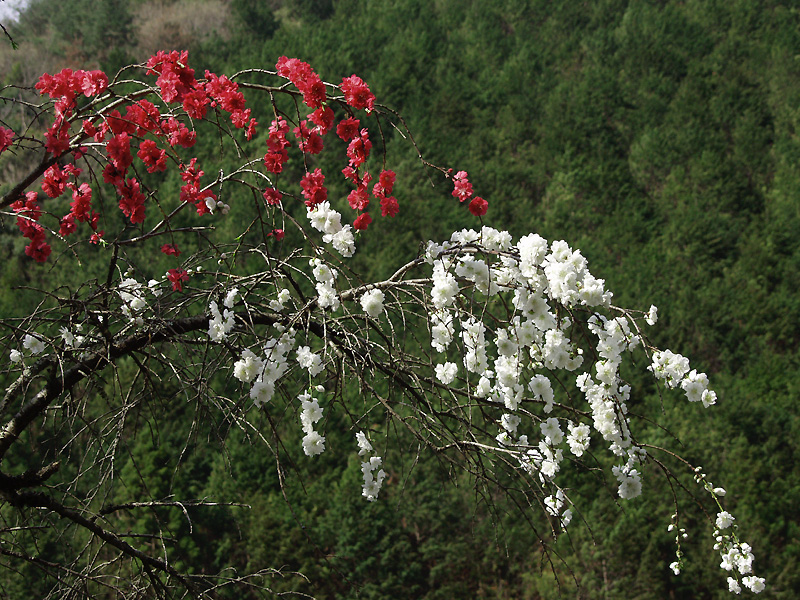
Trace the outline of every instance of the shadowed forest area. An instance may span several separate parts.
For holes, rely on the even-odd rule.
[[[576,1],[568,0],[270,0],[33,0],[18,22],[3,23],[19,48],[0,44],[0,85],[32,88],[41,74],[66,68],[103,69],[111,75],[128,63],[142,63],[157,50],[188,49],[194,70],[231,74],[247,68],[273,69],[280,55],[308,61],[326,82],[357,73],[380,100],[402,114],[426,160],[462,167],[490,207],[484,222],[518,237],[532,231],[579,249],[622,306],[660,309],[652,341],[689,357],[709,378],[720,400],[702,412],[664,394],[642,374],[630,373],[632,410],[654,411],[650,439],[681,440],[683,456],[727,489],[741,533],[753,546],[759,574],[767,579],[765,597],[787,600],[800,596],[800,364],[800,9],[793,0]],[[297,476],[280,482],[272,454],[255,452],[244,434],[231,427],[225,453],[202,451],[215,423],[195,423],[197,415],[176,401],[170,423],[159,422],[134,432],[125,464],[118,464],[118,502],[135,501],[143,475],[164,485],[149,496],[224,499],[252,507],[213,507],[192,514],[191,529],[180,508],[160,513],[192,570],[275,568],[272,590],[302,592],[316,598],[655,599],[727,598],[710,524],[703,520],[684,521],[686,569],[677,577],[667,567],[675,558],[675,533],[668,533],[676,493],[681,503],[714,513],[685,472],[670,482],[648,464],[642,497],[620,504],[611,481],[600,494],[586,477],[570,481],[577,512],[574,522],[552,547],[558,560],[544,553],[528,524],[503,500],[410,445],[392,467],[378,502],[366,504],[359,495],[360,465],[330,452],[298,466]],[[420,241],[447,239],[453,230],[475,226],[472,216],[449,201],[451,189],[422,176],[417,154],[399,132],[386,130],[383,141],[398,177],[395,192],[404,209],[397,219],[376,221],[352,261],[366,278],[385,277],[418,254]],[[86,253],[80,273],[35,263],[26,256],[12,216],[4,215],[0,232],[0,316],[22,316],[36,309],[30,283],[44,281],[52,289],[101,274]],[[0,575],[0,596],[14,600],[41,596],[48,584],[31,565]],[[198,140],[197,153],[207,164],[229,169],[238,157],[219,154],[214,139]],[[0,196],[23,172],[25,167],[6,154],[0,160]],[[250,221],[246,196],[217,233],[242,231]],[[62,541],[55,536],[36,550],[44,557],[58,557]],[[346,183],[330,177],[329,196],[345,198]],[[0,103],[0,121],[14,123],[14,105]],[[180,183],[175,173],[160,188],[177,192]],[[336,427],[327,425],[329,444],[336,445]],[[285,443],[297,445],[300,434],[288,432]],[[265,146],[261,135],[249,147]]]

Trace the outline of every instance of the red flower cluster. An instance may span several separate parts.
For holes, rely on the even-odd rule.
[[[34,192],[28,192],[24,200],[20,199],[11,204],[11,208],[18,215],[17,220],[17,224],[23,236],[31,240],[30,244],[25,249],[25,253],[38,262],[44,262],[51,253],[51,248],[45,240],[45,236],[44,229],[37,223],[41,215],[41,210],[37,202],[38,193]]]
[[[473,193],[473,188],[471,184],[468,180],[468,175],[466,171],[458,171],[454,177],[454,189],[452,193],[453,196],[459,199],[462,203],[472,197]]]
[[[226,76],[219,77],[209,71],[205,72],[206,84],[196,81],[194,70],[188,66],[188,51],[173,51],[168,53],[160,51],[149,59],[146,65],[148,69],[147,74],[158,74],[156,82],[161,92],[162,97],[167,103],[180,102],[186,112],[191,118],[200,119],[205,116],[209,105],[213,107],[218,107],[231,114],[231,121],[236,128],[247,128],[247,138],[251,139],[254,134],[257,123],[251,116],[251,109],[245,109],[245,100],[243,94],[238,91],[238,84],[229,80]]]
[[[264,162],[268,171],[277,174],[281,172],[285,163],[288,159],[288,152],[287,148],[291,145],[285,136],[288,134],[289,128],[285,120],[281,118],[277,118],[271,122],[269,130],[269,135],[267,140],[268,152],[264,157]]]
[[[325,106],[317,109],[309,115],[308,120],[317,125],[316,130],[320,135],[325,135],[332,128],[334,120],[334,112],[330,107]]]
[[[119,203],[119,207],[125,216],[129,217],[133,224],[144,222],[145,217],[145,206],[144,208],[145,196],[141,191],[139,182],[134,178],[129,178],[121,184],[116,186],[120,198]]]
[[[267,188],[264,193],[263,196],[266,201],[268,205],[276,206],[280,205],[282,197],[282,193],[278,189],[274,188]]]
[[[374,185],[373,190],[373,195],[380,200],[382,216],[394,217],[399,211],[399,206],[397,200],[391,195],[395,181],[396,175],[393,171],[387,170],[383,170],[379,177],[379,182]]]
[[[167,255],[180,256],[181,252],[176,244],[164,244],[161,249],[161,252]]]
[[[341,89],[344,95],[346,103],[355,109],[365,109],[370,112],[374,107],[375,97],[365,82],[359,76],[353,75],[348,78],[343,78]]]
[[[76,71],[67,68],[53,76],[46,73],[41,76],[35,87],[42,95],[47,95],[54,99],[58,99],[55,106],[57,115],[67,119],[70,115],[74,107],[76,95],[82,93],[87,97],[98,95],[107,89],[108,81],[106,74],[99,70],[87,71],[80,70]]]
[[[305,205],[310,208],[327,200],[327,190],[324,185],[324,176],[319,167],[312,172],[305,174],[301,180],[302,193],[306,200]]]
[[[159,50],[155,55],[151,56],[146,64],[147,70],[146,75],[158,75],[156,83],[160,90],[163,98],[166,102],[182,102],[185,96],[198,89],[193,69],[188,66],[188,51],[174,51],[167,53]]]
[[[92,190],[88,183],[82,183],[79,186],[71,183],[70,186],[73,191],[72,195],[73,199],[70,205],[70,213],[61,220],[71,217],[72,227],[68,227],[61,235],[68,235],[75,230],[74,221],[85,222],[92,222],[92,208],[91,204],[92,196]]]
[[[54,122],[45,134],[45,149],[56,157],[65,153],[70,147],[70,124],[69,119],[75,106],[75,97],[82,92],[87,97],[100,94],[108,87],[108,77],[101,71],[73,71],[69,69],[64,69],[54,76],[45,73],[40,78],[35,87],[43,95],[47,95],[56,100],[55,111],[56,117]]]
[[[466,171],[458,171],[454,177],[454,188],[452,195],[457,198],[462,202],[472,199],[467,209],[474,215],[479,217],[485,215],[488,209],[488,202],[482,198],[477,196],[473,198],[473,189],[472,185],[468,180],[468,175]]]
[[[158,148],[156,142],[152,140],[143,140],[140,145],[137,155],[147,166],[148,173],[161,172],[166,171],[167,167],[166,160],[166,151]]]
[[[359,134],[351,139],[347,150],[347,154],[351,168],[357,169],[366,162],[372,147],[372,142],[369,140],[368,131],[365,127]]]
[[[200,178],[204,175],[204,171],[196,169],[196,164],[197,158],[192,158],[188,166],[181,165],[181,178],[185,183],[181,188],[180,197],[181,201],[191,203],[196,205],[197,212],[200,216],[211,211],[207,204],[207,199],[216,202],[216,196],[208,190],[203,191],[200,184]]]
[[[246,136],[249,141],[255,133],[256,120],[251,117],[251,109],[245,109],[245,99],[243,94],[238,91],[238,84],[231,81],[224,75],[220,77],[206,70],[205,74],[207,81],[205,85],[205,92],[212,99],[211,106],[218,106],[231,114],[231,121],[237,129],[247,127]]]
[[[323,148],[323,141],[321,136],[315,131],[310,131],[307,126],[307,120],[302,120],[299,127],[294,128],[294,133],[299,142],[298,144],[301,151],[310,154],[319,154]]]
[[[282,55],[276,63],[276,68],[279,75],[290,80],[302,94],[305,104],[311,108],[317,109],[323,105],[326,101],[326,90],[324,84],[309,64],[302,61],[296,58],[288,58]]]
[[[82,93],[88,97],[100,94],[108,88],[108,77],[100,71],[74,71],[66,68],[54,76],[43,74],[36,87],[42,93],[56,99],[55,120],[45,135],[45,147],[53,156],[61,156],[73,148],[75,162],[88,151],[78,144],[88,136],[105,149],[107,159],[102,179],[116,188],[120,210],[135,224],[145,221],[146,192],[137,178],[129,177],[135,153],[149,173],[166,172],[171,160],[179,165],[183,183],[180,195],[182,201],[194,204],[199,215],[209,212],[218,204],[215,194],[201,187],[203,171],[197,168],[195,157],[186,165],[180,162],[176,147],[190,148],[196,143],[196,133],[174,115],[162,118],[161,109],[147,99],[139,99],[124,107],[114,102],[118,109],[102,111],[82,122],[81,132],[73,138],[70,131],[77,96]],[[204,80],[198,81],[188,63],[188,51],[159,51],[146,62],[147,75],[155,75],[161,98],[165,103],[179,103],[189,119],[204,119],[211,108],[227,112],[236,128],[245,128],[248,140],[255,134],[256,122],[237,83],[226,77],[206,71]],[[341,172],[354,186],[347,197],[353,210],[367,211],[372,196],[380,202],[382,216],[394,217],[399,211],[397,199],[392,196],[396,173],[383,169],[376,184],[366,167],[373,145],[368,131],[353,114],[354,110],[375,110],[375,96],[360,76],[344,77],[340,87],[348,115],[336,125],[336,133],[346,143],[348,164]],[[319,154],[324,148],[323,137],[335,127],[335,113],[328,104],[326,85],[308,64],[298,59],[282,56],[276,64],[277,73],[295,85],[312,111],[293,128],[300,150],[307,154]],[[78,222],[86,222],[95,231],[90,241],[98,243],[104,233],[96,231],[100,216],[92,210],[92,189],[88,183],[78,183],[79,169],[63,160],[47,169],[41,187],[48,196],[56,199],[69,187],[72,191],[71,211],[60,220],[59,234],[66,236],[76,231]],[[277,116],[270,125],[264,164],[269,172],[279,175],[288,159],[288,120]],[[316,168],[302,177],[301,186],[306,205],[311,208],[328,199],[321,168]],[[475,197],[465,171],[456,173],[454,194],[461,201],[471,200],[469,210],[477,216],[485,215],[488,205],[484,199]],[[20,227],[32,240],[30,254],[43,261],[46,256],[43,228],[25,212]],[[274,186],[262,192],[266,203],[273,206],[281,205],[282,193]],[[11,145],[15,133],[0,126],[0,153]],[[355,219],[354,229],[365,230],[373,219],[364,212]],[[161,251],[170,254],[179,254],[174,244],[166,244]],[[20,205],[18,210],[32,212],[32,208]],[[180,288],[182,275],[172,282]]]

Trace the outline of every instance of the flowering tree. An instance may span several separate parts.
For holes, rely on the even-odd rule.
[[[765,581],[754,574],[752,548],[739,537],[735,519],[722,505],[725,490],[712,484],[702,469],[637,435],[638,421],[627,408],[634,391],[620,372],[641,363],[672,394],[709,409],[717,400],[706,379],[683,356],[652,346],[645,331],[657,322],[657,309],[631,310],[616,306],[603,281],[590,273],[585,258],[563,241],[549,242],[533,232],[515,241],[510,234],[482,224],[421,245],[418,256],[381,281],[364,281],[349,265],[379,208],[382,219],[402,215],[388,156],[372,157],[373,143],[390,126],[415,143],[401,116],[378,103],[366,83],[356,75],[328,84],[300,59],[279,58],[275,71],[250,70],[227,77],[208,72],[198,79],[185,52],[158,52],[141,70],[125,68],[111,80],[102,71],[65,71],[41,77],[35,89],[49,101],[26,104],[33,115],[25,130],[0,129],[0,152],[29,157],[33,167],[3,196],[2,206],[28,241],[24,252],[38,263],[79,261],[96,244],[105,275],[76,289],[42,290],[39,308],[23,318],[3,318],[2,344],[8,356],[0,412],[0,490],[3,500],[0,555],[6,568],[29,562],[51,577],[53,598],[81,593],[168,596],[173,588],[190,597],[216,597],[226,586],[265,591],[274,572],[200,574],[178,560],[177,544],[159,525],[131,533],[129,514],[171,507],[199,509],[225,501],[162,497],[143,473],[140,498],[118,503],[119,455],[138,412],[147,409],[156,419],[167,410],[152,398],[164,387],[196,407],[196,419],[234,426],[261,440],[280,462],[282,456],[336,452],[360,456],[363,501],[378,501],[387,477],[387,452],[403,439],[511,495],[541,541],[557,538],[580,513],[580,503],[560,481],[562,471],[600,465],[593,453],[609,452],[611,486],[622,501],[634,501],[646,489],[645,466],[656,466],[672,482],[679,481],[663,459],[679,459],[714,505],[715,541],[731,592],[764,590]],[[478,221],[488,214],[488,202],[475,194],[466,172],[437,167],[420,158],[422,167],[452,182],[452,193]],[[231,209],[234,184],[252,196],[251,224],[234,239],[222,239],[210,231]],[[209,176],[210,163],[191,154],[198,135],[214,135],[240,157],[238,169]],[[343,148],[341,172],[351,188],[345,202],[330,198],[316,155],[337,150]],[[70,533],[68,558],[57,563],[31,551],[44,528]],[[672,523],[677,549],[671,568],[677,575],[683,566],[681,513],[677,493]],[[242,145],[260,136],[257,119],[270,119],[265,150],[250,158]],[[352,447],[327,449],[327,427],[348,427]],[[286,427],[303,431],[298,448],[284,448]],[[180,193],[159,188],[171,171],[180,174]],[[175,262],[166,272],[153,272],[153,252]],[[266,100],[257,111],[245,102],[244,90]],[[289,173],[288,164],[302,165],[299,181]],[[188,258],[183,240],[199,240]],[[46,121],[47,130],[38,137],[34,124]]]

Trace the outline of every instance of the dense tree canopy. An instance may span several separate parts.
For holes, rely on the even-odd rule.
[[[531,232],[578,247],[621,307],[659,306],[657,325],[646,330],[652,344],[692,357],[692,366],[708,374],[719,400],[709,410],[690,410],[650,378],[644,353],[622,374],[634,391],[628,408],[642,418],[637,434],[654,445],[676,447],[672,435],[686,444],[678,453],[729,491],[725,505],[756,552],[756,566],[773,598],[794,598],[800,588],[798,561],[797,376],[800,152],[796,131],[800,117],[800,18],[793,2],[731,1],[646,2],[454,1],[223,2],[202,1],[86,3],[80,0],[38,0],[8,30],[20,47],[0,50],[3,98],[42,102],[31,88],[42,72],[57,73],[62,67],[115,71],[132,60],[144,63],[154,51],[187,48],[194,71],[230,74],[254,67],[273,71],[279,56],[298,56],[333,84],[355,73],[408,123],[416,148],[398,120],[371,134],[376,179],[384,152],[402,211],[395,219],[374,217],[348,264],[349,287],[390,278],[399,266],[420,257],[420,241],[448,239],[453,231],[476,226],[473,214],[452,199],[453,181],[420,165],[418,157],[467,171],[476,192],[490,201],[485,223],[519,238]],[[271,590],[309,593],[317,597],[544,598],[579,595],[588,598],[727,597],[712,534],[717,507],[679,463],[665,459],[676,478],[659,478],[654,463],[645,466],[645,494],[628,502],[620,500],[604,448],[585,469],[564,469],[562,486],[577,506],[566,536],[534,535],[513,494],[501,498],[434,454],[419,452],[417,439],[400,431],[379,450],[387,478],[374,504],[363,499],[361,458],[327,451],[311,460],[302,453],[299,411],[243,428],[236,415],[247,395],[220,356],[218,370],[147,381],[133,353],[90,387],[74,389],[46,440],[31,433],[1,469],[14,477],[32,468],[25,456],[48,456],[91,433],[90,424],[130,424],[114,453],[100,443],[68,454],[46,484],[56,491],[83,477],[112,472],[114,483],[97,506],[126,505],[146,497],[163,503],[117,514],[119,532],[156,532],[175,541],[176,570],[193,574],[261,571]],[[29,259],[13,212],[4,206],[0,308],[6,339],[17,339],[56,310],[36,290],[81,295],[87,282],[123,281],[127,267],[109,269],[109,248],[52,241],[53,253],[42,266]],[[291,226],[254,220],[252,192],[223,188],[231,212],[207,233],[196,220],[175,221],[173,237],[157,241],[180,246],[180,258],[125,246],[125,260],[136,272],[219,267],[198,261],[212,239],[242,290],[259,276],[262,266],[242,252],[253,239],[236,239],[257,221],[260,235],[284,228],[284,248],[299,247],[303,239]],[[13,598],[45,595],[54,585],[48,569],[86,542],[78,533],[68,532],[0,548],[4,553],[3,593]],[[193,150],[209,181],[240,168],[240,154],[206,131]],[[34,140],[50,125],[4,99],[0,105],[0,125]],[[12,149],[0,155],[0,194],[4,196],[31,170],[25,154]],[[353,423],[327,406],[324,434],[329,448],[355,446]],[[263,154],[272,109],[263,96],[248,103],[261,118],[259,137],[237,137],[243,156]],[[685,511],[684,572],[674,577],[673,489]],[[142,183],[163,198],[177,198],[184,183],[176,172],[143,174]],[[190,294],[200,315],[213,297],[223,309],[224,282],[204,279],[204,294]],[[103,200],[106,232],[127,226],[113,193]],[[329,174],[325,181],[331,202],[342,208],[353,185]],[[209,404],[194,402],[181,380],[223,391]],[[338,387],[342,407],[363,394],[353,375]],[[328,174],[341,172],[341,160],[321,154],[308,164]],[[280,177],[299,182],[307,166],[295,157]],[[377,450],[388,424],[363,424]],[[19,509],[6,502],[1,527],[12,527]],[[156,541],[131,538],[133,547],[158,555]],[[119,413],[130,391],[153,395]],[[276,83],[254,72],[243,79],[255,86]],[[57,519],[52,515],[24,524],[32,530]],[[1,382],[6,389],[16,377],[8,363]],[[327,143],[342,156],[348,144],[335,138]],[[316,281],[302,280],[297,293],[309,294]],[[197,506],[171,506],[173,499],[195,499]],[[14,558],[13,552],[39,557],[39,564]],[[276,99],[276,109],[289,114],[292,103]],[[265,452],[261,438],[285,445]],[[176,360],[170,352],[159,358],[164,369]],[[186,287],[200,291],[200,275]],[[598,493],[599,468],[607,473]],[[192,349],[178,357],[189,365]],[[305,219],[302,209],[286,216]],[[71,488],[76,498],[89,488]]]

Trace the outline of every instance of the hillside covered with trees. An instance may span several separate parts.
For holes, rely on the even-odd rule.
[[[595,275],[605,279],[617,305],[659,309],[652,339],[688,357],[712,380],[719,402],[707,411],[689,410],[640,374],[626,374],[637,394],[630,407],[652,423],[647,434],[666,443],[681,439],[682,455],[727,489],[742,534],[752,543],[768,598],[788,600],[800,595],[800,356],[800,10],[793,1],[725,0],[574,2],[570,0],[271,0],[34,0],[16,23],[3,23],[16,44],[0,46],[0,86],[27,99],[41,72],[98,67],[112,74],[128,63],[142,63],[157,50],[187,49],[196,72],[232,73],[249,68],[273,69],[281,55],[309,61],[326,82],[358,73],[377,97],[402,115],[426,161],[463,168],[490,208],[483,222],[519,237],[532,231],[582,250]],[[584,478],[569,479],[580,513],[547,554],[513,502],[415,449],[412,440],[396,457],[379,501],[366,504],[357,492],[362,475],[358,462],[326,454],[279,478],[275,458],[237,428],[204,420],[185,402],[169,405],[170,423],[151,421],[145,408],[117,471],[116,503],[135,501],[145,478],[164,487],[146,492],[155,497],[223,498],[243,506],[220,506],[194,512],[190,523],[179,508],[130,515],[132,531],[138,519],[151,519],[177,539],[185,562],[200,571],[275,569],[271,589],[325,598],[595,598],[599,599],[726,598],[710,523],[698,518],[682,523],[691,536],[681,542],[687,565],[677,577],[667,567],[675,558],[675,532],[668,532],[676,494],[698,514],[715,512],[679,462],[670,465],[677,478],[658,477],[658,466],[647,465],[645,494],[621,504],[610,481],[598,495]],[[387,277],[404,261],[417,257],[423,240],[444,240],[455,230],[475,226],[472,214],[449,201],[451,188],[426,174],[413,147],[399,130],[385,130],[381,142],[397,173],[396,195],[404,209],[397,219],[376,220],[352,261],[368,277]],[[88,252],[78,271],[38,264],[26,257],[13,215],[5,213],[0,231],[0,318],[24,317],[36,310],[34,287],[54,289],[105,276]],[[0,579],[0,597],[43,597],[52,584],[33,565],[9,562]],[[245,229],[252,219],[245,196],[215,233],[223,238]],[[238,157],[219,153],[214,138],[198,141],[198,155],[220,170],[232,170]],[[0,195],[5,194],[27,166],[6,153],[0,159]],[[55,537],[28,551],[56,561],[65,542]],[[14,123],[16,105],[0,101],[0,122]],[[331,176],[329,196],[344,200],[348,187]],[[210,438],[224,435],[226,452],[204,452]],[[181,181],[176,174],[159,185],[176,194]],[[286,430],[284,442],[298,446],[300,433]],[[244,143],[248,149],[264,147],[265,135]],[[334,173],[338,167],[319,158],[324,171]],[[119,366],[134,380],[135,363]],[[608,467],[608,458],[596,456],[597,467]],[[334,427],[328,426],[329,443],[336,444]],[[107,397],[121,392],[109,383]]]

